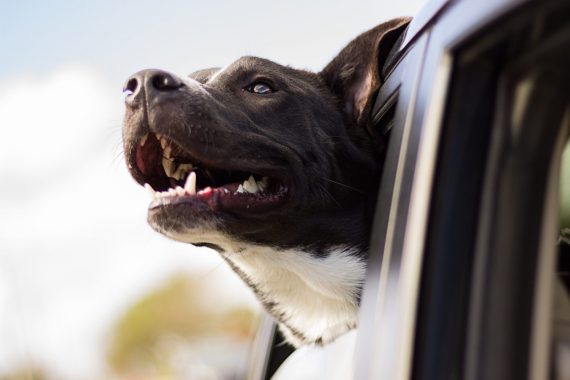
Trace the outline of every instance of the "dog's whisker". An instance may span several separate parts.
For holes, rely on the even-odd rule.
[[[116,153],[112,160],[112,163],[115,164],[120,161],[117,160],[124,159],[124,152],[122,148],[121,148],[119,152]]]
[[[349,189],[359,193],[361,194],[365,194],[364,192],[358,189],[340,182],[324,177],[318,177],[320,178],[327,181]]]
[[[283,341],[275,345],[274,347],[281,348],[279,347],[284,347],[290,344],[287,341],[283,340]]]
[[[319,188],[324,195],[325,198],[328,198],[333,202],[340,208],[342,208],[341,204],[337,201],[331,193],[325,187],[321,185]]]

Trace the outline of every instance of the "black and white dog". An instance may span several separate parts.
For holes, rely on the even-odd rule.
[[[175,240],[215,249],[253,290],[266,308],[278,321],[287,340],[296,346],[311,343],[324,344],[356,326],[358,305],[365,272],[369,236],[379,178],[381,142],[370,127],[368,117],[374,96],[382,81],[379,72],[394,41],[410,20],[401,18],[382,24],[356,38],[319,73],[297,70],[257,57],[242,57],[223,69],[215,68],[198,71],[183,79],[160,70],[144,70],[133,75],[126,83],[126,114],[124,124],[124,149],[129,170],[136,181],[148,188],[153,198],[147,220],[154,229]]]

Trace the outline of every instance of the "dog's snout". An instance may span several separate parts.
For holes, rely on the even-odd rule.
[[[147,97],[152,97],[164,92],[175,91],[183,86],[183,81],[174,75],[164,71],[151,69],[152,70],[142,70],[127,79],[123,91],[126,97],[125,100],[127,105],[131,106],[135,106],[144,92]]]

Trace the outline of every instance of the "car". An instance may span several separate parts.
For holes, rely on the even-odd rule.
[[[570,3],[566,0],[431,0],[398,39],[381,74],[385,79],[372,109],[375,129],[388,139],[374,223],[367,276],[363,290],[353,363],[353,379],[427,380],[474,379],[570,379],[570,253],[560,241],[561,221],[560,191],[562,158],[570,130]],[[283,344],[270,319],[261,326],[249,379],[269,379],[293,349]]]

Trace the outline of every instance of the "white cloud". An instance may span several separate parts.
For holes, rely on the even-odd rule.
[[[53,169],[53,165],[73,156],[79,158],[97,134],[99,128],[110,128],[113,124],[120,125],[120,120],[110,120],[108,115],[114,115],[118,107],[112,102],[117,98],[108,96],[110,92],[104,85],[104,79],[86,67],[76,66],[68,66],[60,69],[44,78],[30,77],[20,79],[4,85],[0,88],[0,112],[5,143],[1,153],[4,159],[0,160],[0,173],[18,172],[26,176],[36,174],[40,171]]]
[[[173,272],[194,270],[203,273],[206,281],[216,278],[217,283],[231,283],[229,289],[242,289],[231,294],[252,303],[251,298],[214,252],[168,241],[155,233],[146,225],[147,192],[130,179],[122,159],[114,159],[120,149],[121,91],[105,84],[105,79],[88,68],[76,66],[59,69],[45,78],[20,80],[0,88],[0,114],[2,119],[4,141],[11,142],[0,152],[0,177],[9,179],[0,189],[0,206],[2,210],[0,252],[0,373],[20,363],[36,363],[57,373],[59,379],[96,378],[102,367],[102,344],[110,326],[127,305]]]

